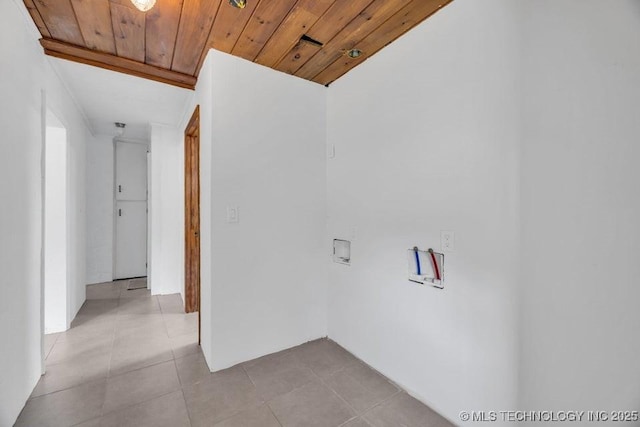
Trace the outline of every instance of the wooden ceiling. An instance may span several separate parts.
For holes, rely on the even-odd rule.
[[[145,13],[138,11],[129,0],[23,0],[42,36],[41,42],[46,54],[193,89],[208,49],[213,48],[283,72],[321,84],[328,85],[446,5],[452,0],[247,0],[247,8],[237,9],[228,4],[228,0],[158,0],[154,8]],[[355,59],[344,54],[352,49],[359,49],[364,54]]]

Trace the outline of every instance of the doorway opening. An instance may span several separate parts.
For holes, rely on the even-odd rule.
[[[201,318],[200,311],[200,184],[200,169],[199,165],[200,155],[200,117],[199,106],[197,106],[185,130],[185,251],[185,313],[198,312],[198,342],[200,343]]]
[[[67,131],[64,125],[51,111],[46,111],[45,136],[43,155],[44,199],[43,262],[44,301],[44,334],[51,334],[67,330],[70,322],[69,315],[68,268],[68,238],[67,209],[68,197],[67,166],[68,160]]]

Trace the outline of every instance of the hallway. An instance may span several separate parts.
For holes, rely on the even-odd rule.
[[[171,427],[192,426],[260,427],[297,426],[357,427],[376,426],[450,426],[447,421],[399,389],[332,341],[318,340],[211,374],[197,343],[197,313],[184,314],[180,295],[151,296],[147,289],[127,290],[128,280],[87,286],[87,299],[68,332],[46,336],[45,345],[47,372],[39,382],[17,421],[16,426],[42,427],[47,426],[137,426]]]

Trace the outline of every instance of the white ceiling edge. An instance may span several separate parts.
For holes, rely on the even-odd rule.
[[[88,65],[51,57],[49,57],[49,62],[87,120],[88,125],[94,135],[104,135],[116,137],[115,121],[127,124],[123,138],[150,139],[150,124],[155,123],[178,127],[195,94],[192,90],[184,89],[162,83]]]
[[[55,75],[58,80],[61,84],[63,88],[69,96],[80,114],[85,125],[93,137],[97,135],[84,109],[77,99],[65,80],[62,77],[52,62],[50,56],[44,55]]]

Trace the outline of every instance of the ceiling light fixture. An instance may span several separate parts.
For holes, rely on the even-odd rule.
[[[236,8],[243,9],[246,7],[246,0],[229,0],[229,4]]]
[[[348,50],[344,53],[349,57],[354,59],[359,57],[364,54],[363,53],[362,51],[356,48],[350,50]]]
[[[155,6],[156,0],[131,0],[132,4],[139,10],[143,12],[146,12]]]
[[[125,130],[126,124],[118,122],[115,123],[117,137],[118,136],[122,136],[123,135]]]

